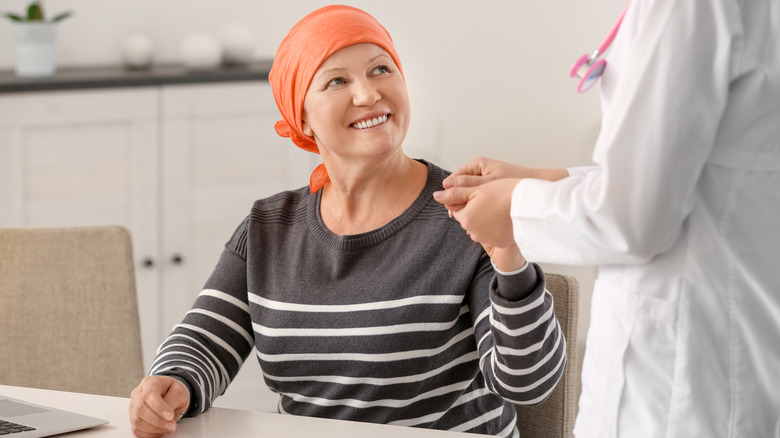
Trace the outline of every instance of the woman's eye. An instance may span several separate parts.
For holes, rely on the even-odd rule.
[[[345,82],[343,78],[333,78],[327,85],[328,87],[332,86],[336,86],[344,84]]]
[[[389,71],[388,67],[384,66],[378,66],[373,70],[374,74],[381,74],[388,73]]]

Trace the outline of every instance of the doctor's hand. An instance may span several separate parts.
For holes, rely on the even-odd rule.
[[[509,248],[515,244],[510,213],[512,191],[520,180],[513,178],[511,179],[500,179],[476,186],[470,187],[453,187],[433,194],[435,200],[447,207],[450,212],[474,241],[478,242],[486,248]]]
[[[129,412],[131,427],[134,435],[139,438],[155,438],[176,431],[176,423],[180,416],[187,410],[190,400],[189,392],[183,383],[169,376],[146,376],[131,393]]]
[[[567,169],[543,169],[524,167],[493,159],[482,157],[476,157],[454,172],[443,181],[444,188],[461,187],[470,187],[475,186],[499,179],[508,178],[531,178],[555,181],[569,176]]]

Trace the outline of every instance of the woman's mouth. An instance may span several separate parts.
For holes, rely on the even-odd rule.
[[[372,119],[363,120],[352,124],[350,126],[357,129],[365,129],[377,126],[382,124],[386,122],[389,118],[389,114],[383,114],[385,115],[378,116]]]

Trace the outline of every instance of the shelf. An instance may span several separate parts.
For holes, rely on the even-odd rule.
[[[60,67],[53,76],[41,78],[21,78],[16,76],[13,70],[0,70],[0,93],[106,88],[148,86],[180,84],[250,81],[267,81],[273,60],[263,60],[245,66],[223,67],[206,71],[188,71],[180,64],[158,65],[142,70],[133,70],[120,66],[70,67]]]

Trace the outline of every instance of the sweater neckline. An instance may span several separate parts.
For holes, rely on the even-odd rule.
[[[320,208],[322,196],[322,189],[314,194],[313,202],[309,202],[307,217],[308,227],[321,242],[329,247],[340,250],[352,250],[375,245],[385,240],[413,221],[414,219],[433,198],[432,193],[437,190],[442,178],[442,170],[438,167],[419,158],[417,161],[427,165],[428,170],[426,184],[414,202],[401,214],[380,228],[360,234],[341,236],[335,234],[326,227],[320,213]]]

